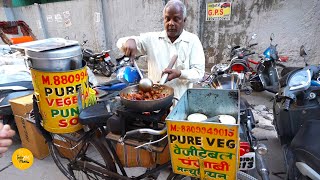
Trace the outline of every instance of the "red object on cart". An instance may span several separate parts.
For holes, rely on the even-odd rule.
[[[3,42],[9,45],[15,44],[32,41],[36,40],[36,38],[29,26],[23,21],[0,21],[0,36]],[[23,36],[21,36],[9,38],[7,35],[19,35],[19,28],[20,30],[20,31]]]

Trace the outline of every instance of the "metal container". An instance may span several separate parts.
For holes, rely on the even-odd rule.
[[[209,118],[219,115],[229,115],[233,116],[237,121],[240,117],[239,94],[238,90],[211,89],[201,88],[195,89],[197,88],[193,88],[187,90],[179,100],[176,105],[167,117],[167,121],[186,121],[188,116],[189,115],[195,113],[200,113],[205,115]]]
[[[82,68],[82,54],[81,47],[78,45],[74,45],[72,46],[64,47],[56,49],[54,49],[38,52],[30,50],[25,51],[29,67],[39,70],[46,71],[57,72],[74,70]]]
[[[197,178],[208,179],[237,179],[237,172],[239,165],[239,143],[240,139],[239,132],[239,119],[240,115],[239,100],[239,90],[209,89],[188,89],[182,96],[176,105],[166,118],[166,123],[168,139],[168,144],[170,151],[172,170],[174,173]],[[209,118],[219,115],[229,115],[233,117],[238,121],[234,124],[227,124],[216,122],[201,122],[187,121],[189,114],[200,113],[205,115]],[[215,168],[222,164],[226,165],[227,168]],[[232,143],[232,146],[228,146],[226,142]]]

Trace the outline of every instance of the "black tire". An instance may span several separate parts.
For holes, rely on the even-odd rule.
[[[105,177],[99,177],[98,175],[90,173],[78,165],[77,164],[77,160],[81,160],[86,162],[86,164],[91,164],[108,170],[116,173],[116,168],[111,156],[105,146],[96,137],[90,138],[91,139],[85,143],[87,144],[76,146],[74,141],[69,140],[61,136],[58,138],[63,140],[69,143],[73,143],[75,149],[71,150],[75,157],[72,158],[64,156],[61,150],[61,145],[59,151],[59,145],[57,145],[52,142],[48,143],[49,145],[49,150],[54,161],[62,173],[69,179],[76,180],[85,177],[85,179],[105,179]],[[59,136],[59,134],[54,134],[54,136]],[[76,157],[76,155],[79,151],[79,153]]]
[[[184,176],[185,175],[174,174],[176,173],[171,172],[167,178],[167,180],[182,180],[186,179],[187,180],[192,179],[190,180],[195,180],[196,178]],[[238,174],[238,179],[243,180],[257,180],[256,178],[251,175],[248,174],[244,172],[239,171],[237,174]]]
[[[176,173],[171,172],[167,178],[167,180],[195,180],[196,178],[184,176],[185,175],[174,174]]]
[[[259,92],[265,91],[264,90],[264,88],[261,82],[251,82],[251,87],[254,91]]]
[[[286,174],[286,178],[284,178],[288,180],[292,180],[294,179],[299,180],[306,179],[299,171],[295,164],[296,164],[296,159],[290,148],[284,146],[284,152],[285,150],[284,156],[287,169],[285,170],[287,170]]]
[[[112,73],[111,71],[111,67],[108,66],[104,61],[100,61],[99,64],[99,69],[102,74],[107,77],[110,77]]]

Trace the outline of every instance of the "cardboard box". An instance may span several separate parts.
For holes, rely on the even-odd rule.
[[[10,101],[11,106],[15,119],[15,120],[19,133],[22,144],[22,147],[29,149],[33,154],[35,158],[42,159],[48,156],[49,154],[48,144],[46,143],[44,138],[38,129],[36,128],[34,120],[29,118],[29,114],[32,110],[33,109],[33,105],[32,94],[31,95],[25,96],[11,100]]]

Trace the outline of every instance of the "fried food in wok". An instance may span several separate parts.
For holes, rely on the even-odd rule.
[[[122,94],[122,97],[128,100],[155,100],[163,98],[169,95],[163,93],[164,87],[160,86],[154,86],[150,92],[144,92],[140,90],[136,93],[134,93]]]

